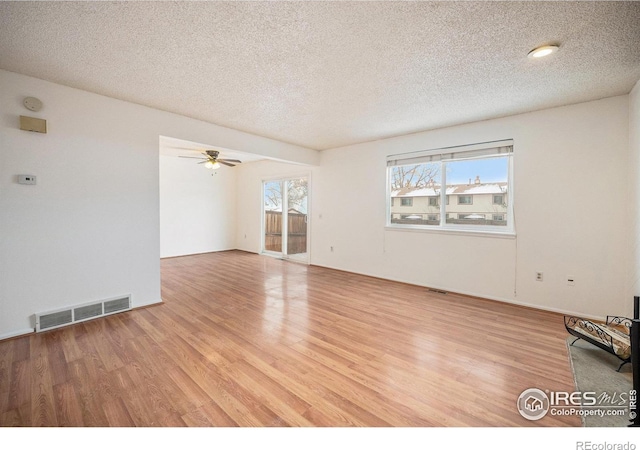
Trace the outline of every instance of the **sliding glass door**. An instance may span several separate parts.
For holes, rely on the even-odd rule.
[[[308,179],[307,177],[263,181],[263,252],[272,255],[308,263]]]

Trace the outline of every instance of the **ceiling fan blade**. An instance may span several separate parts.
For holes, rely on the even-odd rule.
[[[205,159],[200,157],[184,156],[179,156],[177,157],[183,158],[198,159]]]
[[[217,159],[217,161],[222,162],[238,163],[242,163],[242,161],[234,159]]]
[[[208,160],[204,160],[206,161],[202,161],[196,164],[204,164],[210,161]]]
[[[235,164],[232,164],[225,161],[219,160],[216,161],[219,162],[221,164],[232,167],[235,167]]]

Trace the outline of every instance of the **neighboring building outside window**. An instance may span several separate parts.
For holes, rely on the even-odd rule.
[[[467,231],[485,231],[493,233],[513,234],[512,171],[513,145],[511,141],[503,141],[492,144],[483,144],[391,156],[387,158],[388,181],[387,225],[396,228],[421,228],[429,230],[438,229]],[[403,208],[399,210],[395,198],[400,198]],[[453,196],[453,202],[448,201]]]
[[[458,196],[458,204],[462,205],[463,204],[467,204],[469,205],[473,204],[473,197],[469,195],[466,195],[462,196]]]
[[[470,214],[459,214],[458,217],[459,219],[470,220],[485,220],[485,214],[472,213]]]
[[[421,215],[413,214],[410,214],[406,215],[402,215],[399,217],[403,220],[422,220],[422,216]]]

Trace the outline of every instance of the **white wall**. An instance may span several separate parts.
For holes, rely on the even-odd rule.
[[[629,217],[630,235],[629,244],[630,254],[628,284],[628,297],[640,295],[640,81],[638,81],[630,94],[629,109],[629,146],[630,150],[629,173]]]
[[[183,159],[176,156],[160,155],[160,257],[168,257],[234,249],[236,237],[236,168],[222,167],[216,170],[209,170],[198,164],[192,159]]]
[[[33,331],[34,313],[130,293],[135,307],[160,301],[159,164],[159,136],[163,135],[270,157],[315,164],[320,157],[315,151],[217,126],[203,122],[66,87],[5,71],[0,71],[0,338]],[[48,134],[40,134],[18,130],[19,114],[47,119]],[[38,97],[45,105],[39,113],[30,112],[21,105],[25,96]],[[16,184],[17,174],[33,174],[39,178],[36,187]]]
[[[628,109],[628,95],[608,99],[366,143],[322,152],[321,165],[312,170],[311,243],[311,263],[334,268],[552,310],[601,317],[607,314],[630,314],[631,302],[625,289],[627,235]],[[385,156],[391,154],[497,140],[514,139],[516,239],[427,232],[385,230]],[[238,248],[259,252],[260,202],[258,180],[264,176],[292,171],[296,168],[254,165],[241,169],[238,180]],[[536,271],[544,272],[544,282],[538,282],[533,278]],[[567,276],[575,278],[575,286],[567,286]],[[593,210],[602,211],[595,218]]]

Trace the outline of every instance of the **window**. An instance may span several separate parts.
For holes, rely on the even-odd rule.
[[[409,153],[389,156],[387,162],[388,195],[387,200],[387,225],[391,227],[472,231],[482,231],[496,233],[513,234],[512,169],[513,141],[498,142]],[[396,219],[397,215],[392,216],[390,206],[394,198],[401,198],[401,206],[414,206],[415,215],[419,215],[423,219],[412,224]],[[448,201],[453,194],[453,201]]]
[[[473,197],[469,195],[460,195],[462,196],[458,196],[458,204],[461,205],[472,205],[473,203]]]
[[[401,198],[401,206],[413,206],[413,198]]]

